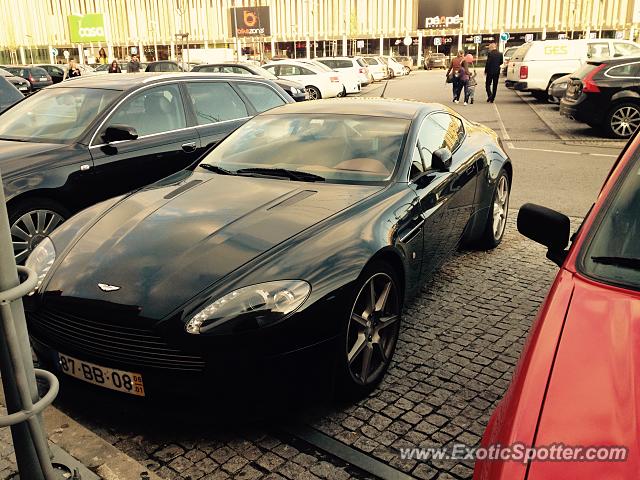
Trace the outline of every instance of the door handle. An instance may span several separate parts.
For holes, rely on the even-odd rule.
[[[193,152],[197,149],[197,145],[196,142],[188,142],[183,144],[182,144],[181,148],[186,152],[189,153]]]

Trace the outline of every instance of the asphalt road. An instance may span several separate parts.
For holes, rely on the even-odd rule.
[[[503,141],[506,149],[514,164],[514,183],[512,188],[511,207],[516,209],[526,202],[538,203],[557,210],[574,217],[584,216],[592,204],[611,166],[622,149],[624,142],[615,142],[596,136],[596,132],[578,123],[559,117],[558,106],[538,103],[529,94],[518,94],[505,88],[502,80],[495,104],[486,103],[483,72],[479,71],[474,105],[465,106],[452,103],[451,85],[445,84],[444,70],[414,72],[409,76],[392,80],[386,83],[366,87],[363,96],[380,96],[384,93],[384,97],[411,99],[445,104],[471,120],[483,123],[496,131]]]

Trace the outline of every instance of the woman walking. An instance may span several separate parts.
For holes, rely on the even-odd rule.
[[[108,59],[107,54],[104,48],[100,48],[100,49],[96,58],[96,63],[105,65],[108,64]]]
[[[119,66],[117,61],[116,60],[112,60],[114,61],[110,64],[108,71],[108,73],[121,73],[121,69]]]
[[[459,70],[462,63],[464,59],[464,52],[461,50],[459,50],[456,57],[452,60],[448,70],[446,74],[447,79],[447,83],[452,83],[453,89],[453,102],[458,104],[463,86],[459,80]]]
[[[69,60],[67,77],[70,78],[79,77],[81,76],[81,72],[78,66],[76,61],[73,59]]]
[[[464,90],[464,105],[467,106],[469,99],[469,83],[470,77],[469,72],[469,68],[466,60],[463,60],[460,67],[459,72],[459,79],[461,86],[461,90]]]

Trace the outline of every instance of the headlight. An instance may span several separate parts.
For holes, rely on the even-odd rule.
[[[309,296],[311,288],[307,282],[299,280],[285,280],[260,284],[239,289],[228,294],[207,305],[188,321],[185,328],[188,333],[193,334],[205,333],[211,330],[224,326],[226,330],[240,331],[254,329],[274,324],[299,308]],[[234,319],[233,326],[228,322]]]
[[[40,242],[28,257],[25,265],[36,272],[37,278],[37,284],[35,290],[29,294],[31,295],[38,290],[54,262],[56,258],[56,253],[55,248],[50,238],[47,237]]]
[[[296,95],[302,92],[296,88],[294,87],[291,87],[291,93],[294,95]]]

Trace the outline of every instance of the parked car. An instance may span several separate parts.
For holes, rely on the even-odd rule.
[[[379,57],[373,56],[363,56],[363,58],[369,67],[369,71],[374,79],[374,81],[380,81],[389,78],[389,70],[386,64]]]
[[[606,134],[615,138],[628,138],[637,130],[640,125],[640,57],[589,62],[571,76],[571,82],[563,99],[560,104],[560,114],[566,117],[586,123],[595,128],[602,129]]]
[[[174,393],[199,397],[255,402],[255,395],[296,378],[295,389],[304,381],[331,377],[339,395],[349,398],[367,395],[382,379],[395,351],[404,304],[464,240],[487,250],[503,239],[512,174],[511,164],[493,132],[440,105],[380,99],[345,99],[295,103],[274,109],[247,122],[192,167],[125,197],[115,198],[80,213],[38,246],[27,262],[42,280],[27,312],[33,347],[43,365],[61,374],[137,397],[163,398]]]
[[[447,63],[447,57],[442,53],[430,53],[427,57],[425,61],[425,65],[424,66],[426,70],[430,70],[436,68],[447,69],[448,64]]]
[[[568,461],[558,452],[556,458],[549,461],[476,460],[473,480],[636,478],[640,465],[636,448],[638,441],[636,412],[639,399],[637,385],[638,369],[637,352],[640,339],[640,235],[640,135],[628,143],[613,167],[594,205],[570,243],[570,219],[561,213],[536,205],[524,205],[518,213],[518,231],[547,248],[547,257],[561,267],[533,326],[508,391],[492,415],[484,434],[481,447],[500,445],[501,451],[521,443],[522,448],[555,446],[582,447],[578,457]],[[618,447],[618,456],[626,450],[627,457],[607,458],[608,452],[602,448],[603,456],[590,461],[586,449],[603,446]]]
[[[141,74],[137,75],[96,75],[63,82],[26,99],[5,112],[0,123],[0,161],[16,260],[22,263],[31,250],[57,226],[81,209],[115,195],[122,194],[162,178],[190,165],[201,155],[253,115],[272,107],[293,101],[287,94],[271,81],[250,77],[197,74],[163,75]]]
[[[30,92],[31,88],[29,81],[6,70],[4,68],[0,68],[0,76],[8,81],[13,85],[24,95],[28,94]]]
[[[549,87],[548,92],[548,96],[549,100],[553,103],[559,103],[565,95],[568,87],[571,81],[571,75],[566,75],[553,81]]]
[[[10,82],[4,77],[0,76],[0,113],[4,112],[8,108],[23,99],[24,95]]]
[[[304,64],[308,64],[313,65],[329,73],[335,73],[338,75],[339,79],[343,86],[342,92],[337,95],[340,97],[344,97],[349,94],[359,93],[361,90],[361,85],[359,77],[359,74],[349,70],[344,70],[342,71],[333,69],[316,59],[299,59],[298,61]]]
[[[268,79],[272,81],[278,85],[296,101],[303,101],[309,99],[303,84],[297,82],[279,78],[273,74],[261,67],[246,63],[238,62],[224,62],[213,64],[201,64],[193,66],[191,72],[221,73],[244,74],[253,75]]]
[[[394,58],[389,56],[379,56],[387,66],[391,78],[393,78],[406,75],[407,73],[403,65],[394,60]]]
[[[53,84],[52,80],[48,73],[42,68],[31,65],[32,66],[6,66],[2,67],[13,75],[21,77],[24,79],[29,81],[30,85],[30,92],[34,92]]]
[[[53,83],[59,83],[64,80],[65,76],[65,70],[62,65],[44,64],[35,65],[41,68],[47,72],[51,78]]]
[[[142,64],[141,67],[141,71],[150,72],[185,72],[182,66],[176,62],[172,61],[157,61],[155,62],[151,62],[147,64],[143,71]]]
[[[361,86],[365,86],[373,82],[373,78],[369,71],[368,65],[362,57],[321,57],[316,59],[319,62],[336,71],[343,72],[350,72],[356,76]]]
[[[413,58],[412,58],[408,56],[395,56],[394,58],[396,61],[404,66],[408,75],[414,68],[414,63]]]
[[[517,49],[509,63],[506,86],[514,90],[531,92],[538,100],[546,100],[548,88],[552,82],[558,78],[576,71],[589,60],[634,55],[640,55],[640,45],[630,41],[607,39],[591,39],[589,40],[557,40],[535,41],[527,43]]]
[[[263,68],[278,77],[297,82],[304,85],[309,99],[313,100],[336,97],[342,94],[344,88],[337,73],[332,71],[328,72],[324,69],[312,64],[303,63],[293,60],[279,60],[279,61],[267,64]]]
[[[515,47],[509,47],[504,50],[503,55],[503,60],[504,62],[501,68],[501,72],[503,76],[507,76],[508,66],[509,62],[515,52],[519,47],[517,46],[513,46]]]

